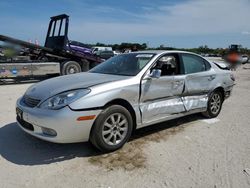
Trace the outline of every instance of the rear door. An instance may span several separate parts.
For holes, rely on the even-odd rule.
[[[182,72],[185,76],[185,91],[183,97],[183,99],[184,105],[187,111],[199,108],[206,108],[208,98],[208,94],[210,90],[211,86],[211,82],[215,79],[216,75],[213,69],[211,69],[211,65],[204,59],[199,56],[191,54],[186,53],[182,53],[181,56],[182,68]]]

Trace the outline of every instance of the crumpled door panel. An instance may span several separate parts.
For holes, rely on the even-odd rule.
[[[188,111],[199,108],[206,108],[207,106],[208,99],[208,95],[199,95],[195,96],[188,96],[182,97],[183,103],[185,107],[186,111]]]

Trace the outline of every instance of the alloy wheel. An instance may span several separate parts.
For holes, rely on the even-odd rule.
[[[211,111],[213,114],[217,114],[220,110],[221,106],[221,98],[219,94],[217,93],[216,93],[212,96],[210,105]]]
[[[113,113],[115,114],[111,114],[105,121],[103,125],[102,133],[102,137],[105,143],[112,146],[117,145],[124,140],[127,134],[128,130],[128,121],[126,117],[123,114],[119,113]]]

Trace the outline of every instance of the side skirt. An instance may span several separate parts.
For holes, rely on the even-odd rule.
[[[197,109],[191,110],[187,112],[178,113],[174,114],[170,114],[169,116],[162,118],[152,121],[147,122],[139,125],[138,124],[137,129],[140,128],[155,124],[170,120],[185,116],[197,113],[203,112],[207,110],[206,108],[201,108]]]

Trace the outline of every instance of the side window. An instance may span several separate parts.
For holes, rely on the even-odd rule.
[[[184,71],[184,74],[189,74],[193,73],[202,72],[208,70],[210,68],[208,63],[205,62],[205,60],[198,56],[193,55],[189,54],[182,54],[182,58]]]
[[[159,59],[158,59],[156,63],[151,70],[154,69],[160,69],[161,71],[161,76],[168,76],[175,75],[179,74],[179,58],[177,54],[168,54],[163,56]]]

